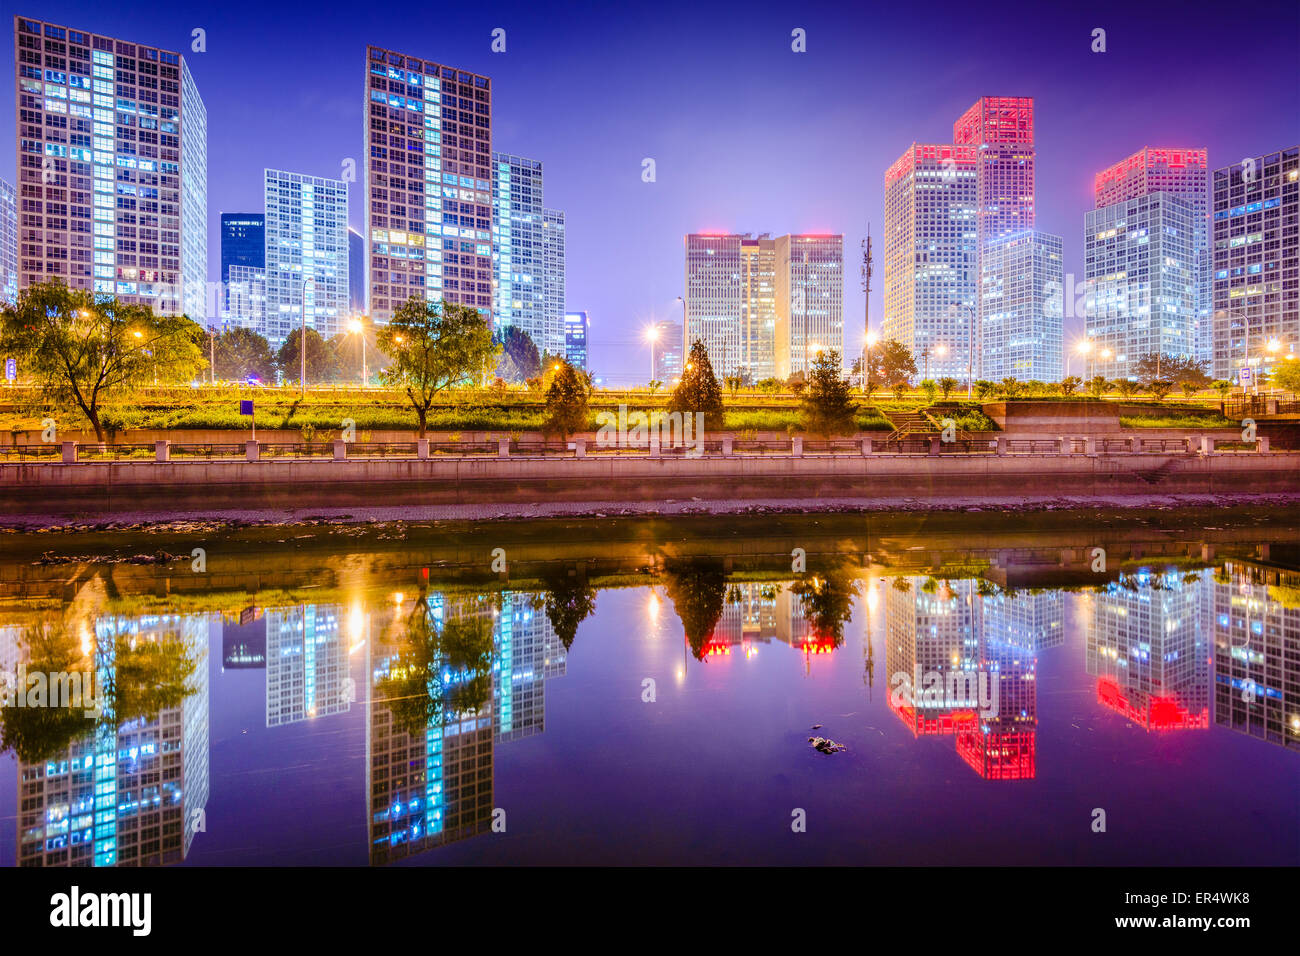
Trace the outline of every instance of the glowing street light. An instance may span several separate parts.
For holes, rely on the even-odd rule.
[[[1086,338],[1077,341],[1074,348],[1074,352],[1085,357],[1091,352],[1093,345],[1091,340]],[[1070,352],[1066,352],[1066,376],[1069,377],[1070,367],[1070,362],[1073,356]]]
[[[362,377],[361,381],[363,389],[367,381],[368,377],[365,348],[366,342],[366,338],[364,332],[364,326],[360,318],[353,317],[349,323],[348,328],[350,332],[358,334],[361,342],[362,360]]]

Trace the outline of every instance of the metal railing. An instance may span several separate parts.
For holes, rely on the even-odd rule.
[[[759,439],[713,438],[681,445],[603,445],[585,438],[541,440],[346,442],[341,441],[206,443],[41,443],[0,446],[0,464],[39,463],[320,459],[407,459],[641,457],[677,458],[720,457],[855,457],[883,455],[939,456],[1184,455],[1273,451],[1266,435],[1247,441],[1232,431],[1213,435],[1195,434],[1180,438],[1107,435],[1042,437],[996,436],[945,441],[937,434],[891,437]]]

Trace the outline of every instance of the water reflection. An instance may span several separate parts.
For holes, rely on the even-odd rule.
[[[159,865],[185,860],[196,840],[210,839],[202,822],[209,797],[209,644],[219,649],[221,670],[265,672],[265,726],[278,734],[295,724],[364,719],[368,861],[382,865],[493,831],[498,747],[546,732],[546,682],[562,677],[591,641],[645,641],[627,622],[602,617],[603,594],[581,569],[547,569],[532,588],[513,590],[507,582],[464,584],[425,575],[415,588],[322,593],[320,601],[165,611],[155,597],[133,612],[126,598],[108,602],[93,575],[61,607],[19,608],[0,627],[0,667],[10,673],[92,668],[103,686],[103,712],[92,720],[73,707],[3,707],[3,746],[18,764],[17,857],[18,865]],[[638,604],[653,634],[680,624],[683,681],[691,668],[708,667],[710,678],[739,682],[727,660],[751,660],[766,645],[789,657],[792,678],[808,678],[820,659],[833,671],[846,654],[860,654],[864,707],[873,701],[878,677],[887,684],[880,706],[919,749],[922,738],[951,738],[951,753],[976,777],[1013,785],[1039,776],[1040,656],[1065,644],[1071,612],[1081,625],[1082,667],[1095,685],[1097,710],[1144,732],[1206,731],[1212,724],[1292,750],[1300,749],[1300,575],[1263,561],[1232,560],[1202,569],[1129,568],[1102,585],[1019,590],[972,570],[893,573],[848,561],[826,561],[803,575],[737,571],[721,558],[674,559],[612,586],[645,588]],[[235,780],[217,781],[227,800],[239,799]],[[587,719],[569,708],[561,718],[570,725]],[[879,644],[885,673],[875,672]]]

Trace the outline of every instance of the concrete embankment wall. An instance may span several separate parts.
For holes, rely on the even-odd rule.
[[[153,511],[178,513],[287,508],[560,502],[647,502],[696,498],[708,500],[782,499],[805,506],[822,499],[911,497],[936,501],[985,496],[1145,496],[1155,494],[1255,494],[1300,492],[1300,456],[1284,453],[1189,455],[882,456],[699,458],[598,457],[555,459],[537,458],[205,461],[0,465],[0,511],[9,514],[63,514]]]

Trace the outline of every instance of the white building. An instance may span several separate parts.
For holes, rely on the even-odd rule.
[[[560,210],[543,209],[542,256],[544,299],[544,325],[543,342],[536,342],[540,351],[549,351],[557,355],[565,355],[566,273],[566,252],[565,213]]]
[[[1192,359],[1196,356],[1197,271],[1196,212],[1186,197],[1156,192],[1085,213],[1085,281],[1084,302],[1087,336],[1093,346],[1089,364],[1092,374],[1112,379],[1136,379],[1136,362],[1149,353]]]
[[[1062,318],[1063,274],[1062,241],[1059,237],[1033,230],[993,240],[984,250],[984,267],[981,272],[981,310],[983,314],[983,377],[995,381],[1010,377],[1022,381],[1057,382],[1062,378]]]
[[[347,184],[342,181],[269,169],[265,170],[266,327],[258,330],[275,347],[281,346],[290,333],[303,325],[305,304],[305,324],[326,339],[343,330],[345,317],[349,314],[348,222]]]

